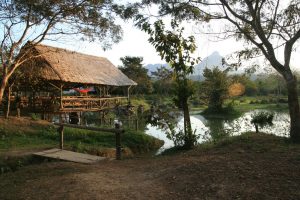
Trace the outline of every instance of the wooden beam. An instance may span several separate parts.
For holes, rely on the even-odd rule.
[[[130,88],[133,86],[129,86],[127,89],[127,99],[129,103],[130,101]]]
[[[63,93],[63,84],[60,84],[60,106],[61,110],[63,107],[63,103],[62,99]]]
[[[60,90],[60,87],[55,85],[56,84],[52,84],[51,82],[47,82],[55,88],[59,90]]]
[[[62,125],[67,127],[76,128],[88,130],[97,131],[109,132],[114,133],[118,132],[120,133],[124,133],[125,131],[124,129],[120,129],[106,128],[91,127],[85,126],[76,125],[72,124],[60,123],[54,123],[54,125],[60,126]]]

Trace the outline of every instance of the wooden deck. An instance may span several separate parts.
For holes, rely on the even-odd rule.
[[[56,159],[74,162],[79,163],[89,164],[93,164],[105,159],[106,159],[105,157],[101,157],[87,154],[79,153],[55,148],[53,149],[47,150],[40,152],[34,153],[34,155],[40,156],[48,158]]]
[[[128,102],[126,97],[108,97],[86,96],[63,96],[62,98],[58,97],[41,96],[34,98],[22,97],[19,102],[21,108],[28,108],[33,111],[37,112],[50,113],[78,112],[83,111],[99,111],[103,110],[112,109],[119,105],[126,105]],[[15,97],[11,97],[11,102],[15,101]]]

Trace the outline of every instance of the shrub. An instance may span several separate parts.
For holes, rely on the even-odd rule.
[[[262,128],[268,125],[270,126],[273,125],[272,120],[273,122],[274,114],[269,112],[263,111],[259,111],[261,112],[257,112],[252,115],[251,123],[254,124],[256,131],[257,134],[259,132],[258,127]]]

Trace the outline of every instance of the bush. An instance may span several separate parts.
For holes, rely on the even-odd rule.
[[[263,104],[268,104],[270,102],[268,100],[264,99],[263,100],[262,99],[260,103]]]
[[[288,103],[288,100],[286,99],[280,98],[279,100],[278,98],[278,103]]]
[[[252,115],[251,123],[254,124],[256,131],[257,134],[259,132],[258,127],[262,128],[268,125],[270,126],[273,125],[272,120],[273,122],[274,114],[269,112],[263,111],[259,111],[261,112],[257,112]]]

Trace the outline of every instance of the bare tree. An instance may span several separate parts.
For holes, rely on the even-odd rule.
[[[0,83],[0,105],[1,105],[4,93],[10,78],[19,67],[25,62],[32,58],[30,52],[34,46],[48,39],[57,39],[58,36],[67,35],[72,35],[93,41],[97,39],[102,42],[103,47],[107,48],[113,43],[118,42],[121,38],[122,34],[121,27],[115,24],[114,16],[116,16],[114,11],[118,12],[118,6],[113,3],[113,0],[96,1],[92,0],[48,0],[44,1],[36,0],[12,0],[10,1],[1,1],[0,6]],[[26,48],[22,48],[26,43]]]
[[[300,0],[294,0],[287,1],[279,0],[170,0],[166,1],[148,0],[144,0],[142,6],[154,3],[159,5],[159,11],[160,15],[171,15],[175,18],[183,20],[195,20],[199,22],[209,22],[212,20],[219,20],[224,23],[229,22],[222,33],[224,38],[233,37],[239,40],[243,40],[247,43],[248,48],[240,52],[240,57],[246,59],[262,54],[268,60],[271,65],[285,80],[288,91],[288,99],[290,118],[290,136],[293,142],[300,142],[300,114],[297,90],[297,80],[290,67],[291,56],[296,44],[300,37]],[[282,48],[284,61],[280,61],[277,54],[275,53],[277,48]],[[138,20],[142,19],[140,15],[136,15]]]

